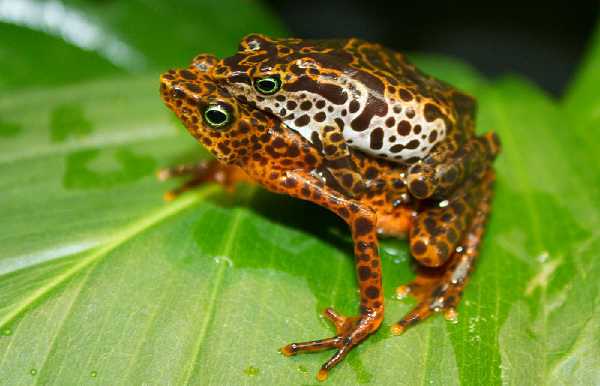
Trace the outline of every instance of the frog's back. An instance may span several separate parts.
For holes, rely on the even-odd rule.
[[[274,74],[280,77],[282,83],[281,90],[273,95],[259,95],[249,86],[243,96],[253,101],[259,107],[280,117],[286,125],[313,143],[318,142],[324,126],[332,126],[340,130],[346,144],[373,156],[397,162],[423,159],[439,143],[450,135],[459,141],[473,132],[474,100],[445,83],[425,74],[414,67],[403,55],[376,44],[356,39],[330,40],[274,39],[260,35],[251,35],[243,40],[238,54],[224,61],[229,73],[244,74],[252,79]]]

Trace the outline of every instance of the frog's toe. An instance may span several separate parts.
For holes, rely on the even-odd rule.
[[[430,271],[426,273],[420,273],[413,282],[399,287],[396,291],[397,299],[410,295],[417,300],[417,305],[398,322],[391,327],[392,333],[399,336],[408,328],[436,313],[443,313],[446,320],[456,323],[458,314],[456,308],[462,297],[463,291],[473,266],[474,256],[466,251],[463,253],[456,253],[453,259],[444,271]]]
[[[280,349],[281,353],[286,356],[291,356],[301,352],[311,352],[329,349],[337,349],[333,356],[325,363],[322,366],[317,375],[317,380],[322,381],[326,379],[329,371],[336,365],[343,360],[350,351],[367,337],[371,333],[377,330],[383,318],[382,313],[377,312],[360,317],[347,317],[340,315],[330,308],[327,308],[324,312],[325,317],[331,321],[336,328],[337,335],[330,338],[289,344]]]
[[[429,298],[421,302],[399,321],[390,327],[393,335],[400,335],[405,332],[408,328],[415,325],[421,321],[426,319],[430,316],[435,313],[443,312],[445,319],[456,324],[458,315],[455,308],[461,295],[461,291],[449,291],[448,293],[437,296],[432,293]]]
[[[197,163],[183,164],[158,170],[156,174],[157,178],[162,181],[178,177],[187,177],[189,178],[177,187],[165,193],[164,198],[167,201],[171,201],[185,192],[193,189],[198,186],[211,182],[217,183],[224,187],[227,191],[233,191],[235,186],[238,182],[255,183],[241,169],[235,166],[223,164],[215,160],[203,160]]]

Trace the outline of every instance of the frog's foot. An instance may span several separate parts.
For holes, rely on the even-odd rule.
[[[394,335],[400,335],[408,328],[427,318],[435,313],[443,312],[445,318],[450,321],[457,322],[457,317],[456,306],[459,302],[462,296],[463,290],[474,262],[474,256],[461,255],[457,254],[456,259],[451,262],[446,273],[442,275],[425,273],[418,275],[416,279],[408,284],[400,286],[396,290],[396,296],[400,299],[410,295],[417,300],[418,305],[406,315],[398,322],[391,327],[391,330]],[[446,266],[434,269],[436,271],[446,269]]]
[[[374,311],[367,313],[360,317],[347,317],[339,315],[332,308],[327,308],[324,312],[324,316],[332,322],[336,328],[336,336],[324,339],[297,343],[292,343],[280,349],[281,353],[287,356],[295,355],[300,352],[311,352],[334,348],[337,349],[336,353],[322,366],[317,375],[317,379],[322,381],[327,378],[329,370],[339,363],[352,349],[366,338],[370,334],[377,330],[383,318],[383,311]]]
[[[207,182],[215,182],[223,186],[229,191],[233,190],[237,182],[252,182],[246,174],[241,169],[236,166],[223,164],[216,160],[205,160],[195,163],[183,164],[161,169],[157,173],[157,178],[162,181],[177,177],[189,177],[186,181],[174,189],[169,191],[164,194],[165,201],[171,201],[181,194]]]
[[[463,290],[468,280],[476,259],[486,220],[489,213],[493,180],[495,175],[489,170],[485,177],[473,188],[471,193],[481,199],[474,209],[474,213],[467,232],[463,236],[458,247],[454,248],[448,260],[443,265],[436,267],[420,267],[419,272],[415,280],[408,284],[399,287],[396,292],[398,298],[402,298],[411,294],[418,302],[417,306],[391,328],[393,334],[398,335],[402,333],[408,328],[436,313],[443,312],[446,319],[455,322],[457,318],[456,308],[462,296]]]

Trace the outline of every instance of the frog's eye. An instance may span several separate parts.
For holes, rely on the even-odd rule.
[[[280,89],[281,85],[281,81],[278,75],[270,76],[254,79],[254,86],[257,91],[262,94],[267,95],[271,95],[275,93]]]
[[[224,126],[228,124],[231,120],[231,113],[223,106],[219,104],[209,105],[204,112],[203,116],[206,123],[213,128],[219,128]]]

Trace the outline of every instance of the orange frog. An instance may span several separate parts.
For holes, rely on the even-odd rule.
[[[323,314],[337,327],[335,337],[287,345],[280,350],[285,355],[335,348],[335,353],[321,368],[316,377],[320,380],[356,346],[379,328],[384,316],[381,263],[378,248],[378,234],[408,238],[411,254],[419,264],[418,275],[414,281],[397,289],[398,298],[410,294],[418,300],[417,306],[391,328],[396,335],[436,312],[442,312],[447,319],[457,319],[455,310],[474,264],[490,207],[494,177],[492,163],[501,148],[495,133],[476,136],[474,126],[476,104],[473,98],[418,70],[401,55],[379,45],[355,39],[328,40],[275,39],[260,35],[250,35],[242,40],[237,54],[221,60],[211,55],[198,55],[187,69],[171,70],[161,76],[161,97],[183,122],[191,134],[215,156],[217,161],[171,168],[161,172],[161,177],[192,175],[185,185],[169,193],[171,197],[205,181],[216,181],[230,188],[238,181],[254,181],[274,192],[290,195],[326,207],[348,223],[353,237],[356,269],[361,298],[358,316],[344,317],[328,307]]]

